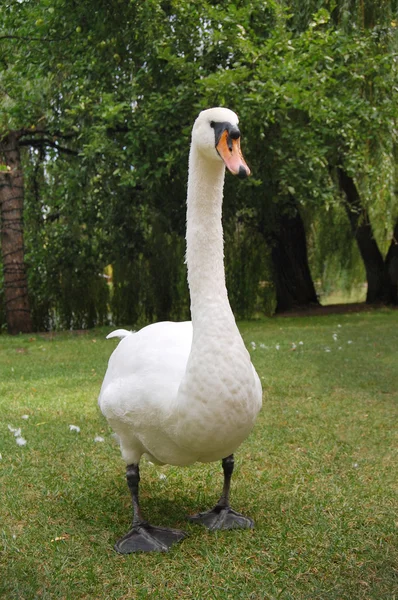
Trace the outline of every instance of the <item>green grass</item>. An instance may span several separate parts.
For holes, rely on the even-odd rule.
[[[255,519],[256,530],[211,533],[185,521],[185,515],[213,506],[222,488],[221,465],[199,465],[189,468],[142,466],[142,506],[153,523],[183,528],[190,536],[166,554],[117,555],[112,549],[114,541],[129,529],[130,501],[119,451],[95,403],[108,358],[116,342],[104,340],[105,330],[78,335],[68,334],[0,337],[0,461],[1,483],[0,526],[2,549],[0,556],[0,597],[8,599],[161,599],[324,600],[397,599],[397,480],[398,312],[385,310],[368,313],[302,318],[279,318],[240,323],[241,330],[264,385],[264,406],[253,433],[236,454],[237,465],[232,488],[232,506]],[[21,448],[7,426],[20,427],[27,444]],[[81,427],[80,433],[68,431],[70,423]],[[98,435],[106,440],[102,443],[93,442]]]

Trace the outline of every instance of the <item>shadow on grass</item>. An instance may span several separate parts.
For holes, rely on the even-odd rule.
[[[132,516],[132,505],[129,491],[122,473],[119,481],[116,485],[113,479],[106,477],[102,479],[93,479],[93,473],[88,473],[88,481],[86,486],[80,477],[78,484],[78,493],[72,489],[65,490],[62,499],[62,514],[65,518],[86,523],[104,529],[108,529],[117,532],[129,526]],[[197,497],[191,497],[170,486],[164,487],[161,483],[142,477],[140,498],[141,508],[144,516],[151,524],[178,528],[187,526],[187,516],[196,512],[198,506]],[[212,505],[210,500],[207,509]]]

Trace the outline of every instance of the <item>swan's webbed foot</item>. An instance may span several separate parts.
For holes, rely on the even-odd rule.
[[[220,499],[215,507],[207,512],[201,513],[188,517],[191,522],[202,524],[210,530],[249,529],[255,528],[253,520],[233,510],[229,504],[229,498],[230,484],[234,466],[234,457],[231,455],[222,460],[222,464],[224,476],[224,484],[222,494]]]
[[[254,524],[253,520],[235,511],[229,506],[222,506],[216,505],[213,509],[203,513],[199,513],[195,515],[188,517],[189,520],[195,523],[202,524],[210,530],[246,529],[250,529],[254,528]]]
[[[117,552],[123,554],[127,554],[140,551],[145,552],[155,551],[162,552],[167,552],[173,544],[178,542],[185,538],[186,534],[182,531],[175,529],[153,526],[145,522],[134,524],[130,531],[116,542],[114,547]]]
[[[175,529],[154,526],[148,523],[142,516],[139,503],[139,485],[140,477],[138,463],[127,465],[126,472],[127,481],[131,494],[133,509],[133,518],[132,527],[129,532],[117,541],[114,548],[118,553],[127,554],[140,551],[145,552],[155,551],[160,552],[167,552],[173,544],[178,542],[185,538],[186,534],[182,531]]]

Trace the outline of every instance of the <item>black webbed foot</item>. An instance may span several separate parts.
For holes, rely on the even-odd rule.
[[[140,551],[145,552],[155,551],[162,552],[167,552],[173,544],[178,542],[185,538],[186,534],[180,530],[154,526],[144,522],[139,524],[134,525],[130,531],[116,542],[114,547],[117,552],[123,554],[127,554]]]
[[[206,527],[210,530],[246,529],[250,529],[254,528],[254,524],[253,520],[235,511],[228,506],[224,507],[217,505],[211,510],[188,517],[189,520],[195,523],[204,525]]]
[[[202,524],[210,530],[246,529],[250,529],[254,528],[254,524],[253,520],[233,510],[229,505],[229,498],[230,482],[234,467],[234,458],[232,454],[222,460],[222,464],[224,475],[224,485],[222,494],[220,499],[214,508],[206,512],[197,514],[187,518],[194,523]]]

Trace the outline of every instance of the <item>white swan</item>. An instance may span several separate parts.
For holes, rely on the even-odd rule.
[[[252,520],[232,510],[229,505],[229,489],[233,466],[233,453],[249,434],[261,405],[262,395],[261,384],[239,332],[229,303],[226,289],[223,256],[222,205],[225,165],[234,174],[245,178],[250,172],[240,151],[240,135],[236,113],[224,108],[212,108],[200,113],[193,126],[188,178],[186,251],[192,322],[163,322],[150,325],[135,333],[119,330],[108,336],[123,338],[111,356],[99,397],[99,405],[110,425],[119,437],[122,456],[127,465],[127,480],[133,503],[133,528],[117,542],[115,549],[122,553],[155,550],[163,551],[185,536],[182,531],[151,526],[141,516],[138,497],[140,457],[145,454],[158,464],[188,465],[197,461],[208,462],[223,459],[224,486],[221,498],[213,510],[189,518],[202,523],[210,529],[221,529],[254,527]]]

